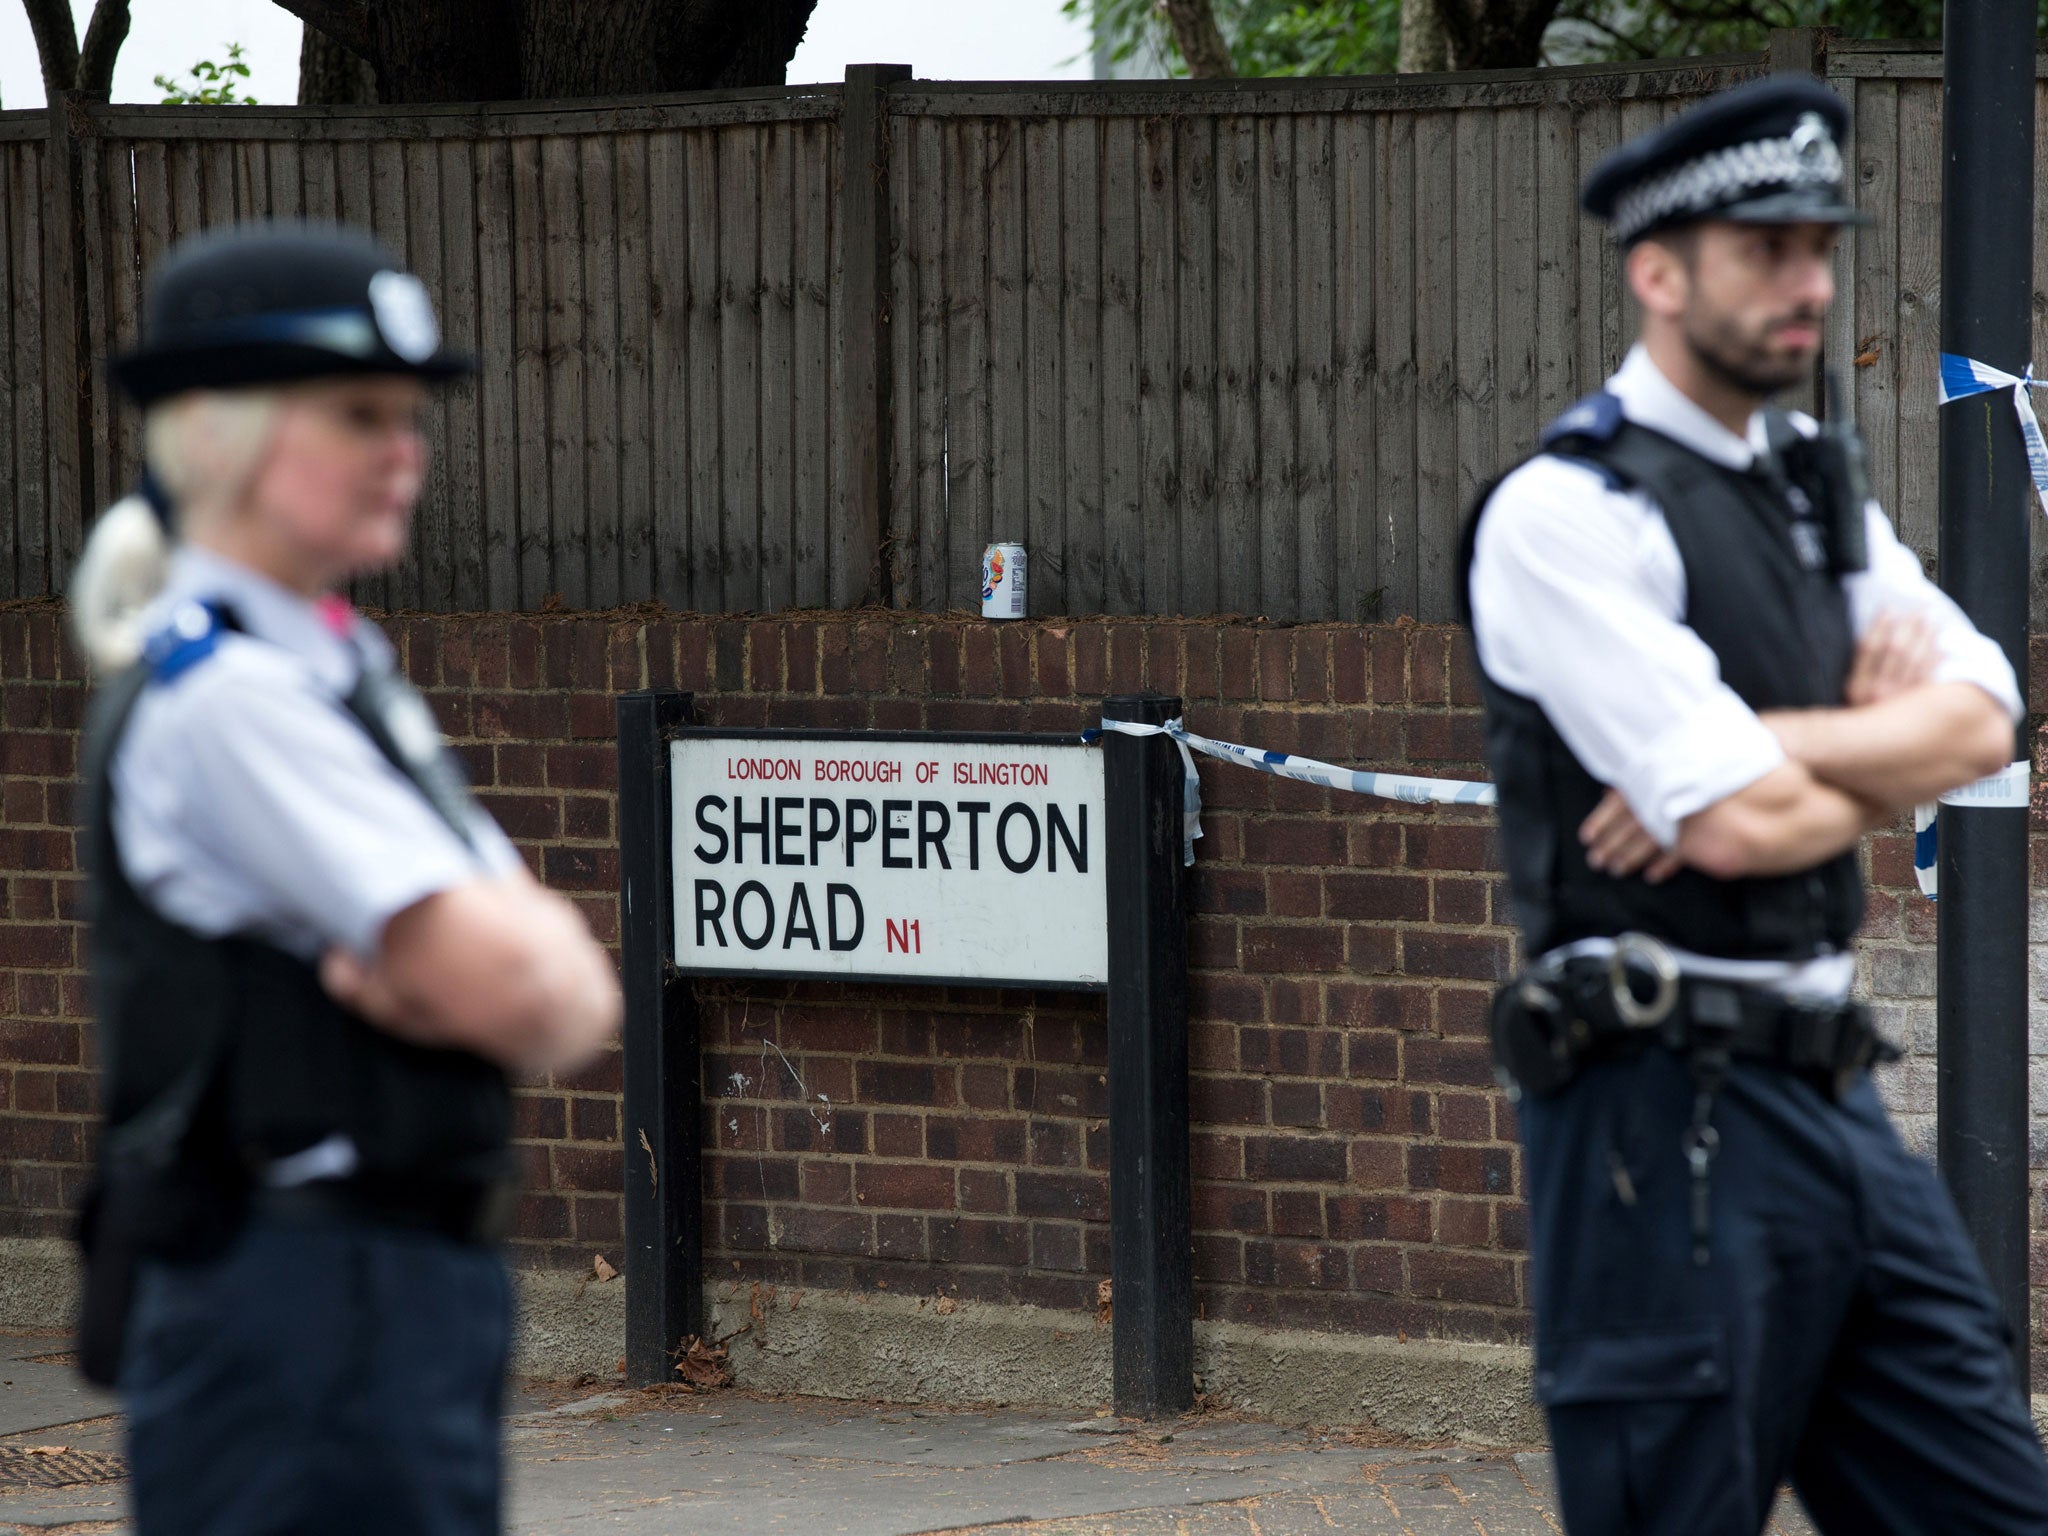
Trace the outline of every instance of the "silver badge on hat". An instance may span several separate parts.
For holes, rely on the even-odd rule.
[[[1832,136],[1822,116],[1815,112],[1806,112],[1798,119],[1788,139],[1789,146],[1796,157],[1803,163],[1811,164],[1821,158],[1832,143]]]
[[[440,339],[428,291],[415,275],[386,269],[373,275],[368,282],[368,299],[380,333],[390,350],[409,363],[421,363],[435,352]]]

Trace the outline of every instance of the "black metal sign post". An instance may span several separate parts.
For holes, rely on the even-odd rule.
[[[2027,808],[1946,808],[1940,814],[1939,869],[1937,1136],[1939,1161],[2011,1327],[2022,1384],[2028,1378],[2028,889]],[[2033,5],[1950,2],[1944,9],[1941,346],[1943,350],[2021,375],[2030,361],[2036,52]],[[1942,584],[1982,631],[2001,645],[2027,692],[2029,470],[2011,395],[1998,390],[1946,404],[1940,414],[1939,570]]]
[[[669,690],[626,693],[618,698],[618,725],[622,983],[625,1003],[624,1070],[626,1349],[627,1383],[635,1387],[671,1380],[681,1342],[703,1329],[701,1157],[698,1112],[701,1095],[698,1023],[692,990],[671,964],[672,915],[669,739],[692,720],[692,695]]]
[[[1110,1112],[1113,1404],[1119,1415],[1150,1418],[1184,1412],[1193,1402],[1191,1188],[1189,1156],[1187,890],[1183,851],[1183,763],[1170,738],[1104,734],[1109,932],[1108,1044]],[[1105,699],[1104,718],[1159,725],[1182,714],[1181,700],[1144,693]]]
[[[1183,771],[1171,740],[1106,734],[1102,747],[1102,889],[1106,947],[1090,967],[1064,981],[1029,980],[1026,972],[969,975],[803,969],[819,937],[796,956],[738,967],[721,961],[704,935],[731,933],[751,954],[765,951],[773,923],[749,933],[770,893],[751,878],[727,897],[703,871],[728,869],[726,831],[704,814],[729,802],[707,794],[697,807],[706,842],[685,868],[701,904],[684,914],[696,946],[677,970],[675,804],[670,762],[699,739],[738,738],[735,757],[744,766],[822,739],[871,749],[940,743],[1081,750],[1075,739],[843,732],[695,730],[685,693],[632,693],[619,698],[619,811],[625,1028],[627,1368],[631,1385],[669,1379],[676,1346],[702,1328],[700,1066],[690,975],[814,975],[844,980],[1086,988],[1108,992],[1114,1401],[1118,1413],[1151,1418],[1181,1412],[1192,1404],[1192,1282],[1188,1106],[1186,878],[1182,852]],[[746,825],[765,863],[772,835],[779,863],[800,863],[836,841],[800,815],[828,813],[828,801],[808,795],[777,797]],[[1158,724],[1180,714],[1180,701],[1140,694],[1104,700],[1106,717]],[[1022,805],[989,816],[981,847],[1020,872],[1037,854],[1015,863],[1005,826]],[[805,910],[831,933],[835,889],[858,899],[851,886],[824,885]],[[927,803],[896,802],[923,839]],[[881,851],[911,846],[908,830],[882,833]],[[1048,817],[1042,844],[1048,869],[1054,866],[1054,821]],[[905,927],[878,911],[865,921],[878,931]],[[849,865],[856,835],[849,809],[844,844]],[[1070,869],[1080,860],[1074,844],[1063,844]],[[766,782],[805,782],[777,770]],[[1083,816],[1078,841],[1090,843]]]

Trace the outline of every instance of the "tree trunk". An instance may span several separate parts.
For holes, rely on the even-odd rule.
[[[384,103],[597,97],[781,84],[817,0],[615,0],[600,6],[585,0],[279,0],[287,9],[368,61],[375,77],[376,100]]]
[[[1450,68],[1447,43],[1439,10],[1439,0],[1401,0],[1397,69],[1401,73],[1443,73]]]
[[[1561,0],[1436,0],[1449,53],[1450,67],[1457,70],[1527,68],[1540,64],[1542,37]]]
[[[1161,0],[1190,78],[1230,78],[1236,73],[1232,56],[1216,21],[1211,0]]]
[[[373,104],[377,101],[374,71],[365,59],[308,23],[303,34],[298,95],[299,105],[350,105]]]
[[[483,0],[373,0],[368,7],[368,42],[360,51],[374,73],[377,100],[382,103],[471,102],[525,97],[519,70],[519,26],[504,4]],[[593,13],[610,9],[589,7]]]

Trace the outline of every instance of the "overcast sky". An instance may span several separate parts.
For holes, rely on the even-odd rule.
[[[820,0],[787,76],[792,83],[842,79],[846,64],[864,62],[907,63],[926,78],[1011,79],[1087,77],[1086,30],[1061,15],[1060,0]],[[241,42],[252,73],[242,90],[263,103],[290,104],[296,96],[300,22],[271,0],[132,0],[132,28],[118,59],[113,95],[118,102],[156,102],[163,94],[152,82],[155,75],[183,76],[201,58],[220,59],[228,42]],[[0,0],[0,106],[11,109],[43,106],[44,98],[33,41],[20,0]],[[73,0],[81,30],[92,0]]]

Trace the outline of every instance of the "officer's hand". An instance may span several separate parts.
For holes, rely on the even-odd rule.
[[[376,965],[366,962],[345,948],[333,945],[321,957],[319,973],[323,987],[337,1003],[388,1030],[402,1033],[406,1014],[389,978]]]
[[[1683,866],[1677,854],[1663,850],[1653,837],[1644,829],[1618,790],[1609,789],[1591,815],[1582,823],[1579,834],[1592,868],[1622,879],[1641,873],[1646,882],[1656,885],[1668,879]]]
[[[1923,614],[1888,612],[1878,614],[1858,641],[1845,688],[1845,703],[1852,708],[1875,704],[1931,681],[1939,656],[1934,628]]]

